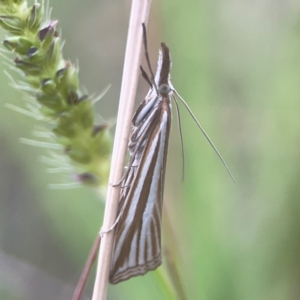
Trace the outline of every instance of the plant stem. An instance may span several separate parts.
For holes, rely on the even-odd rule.
[[[96,259],[96,258],[101,240],[101,238],[98,234],[97,237],[92,248],[87,261],[84,268],[77,285],[73,295],[72,298],[72,300],[80,300],[84,291],[85,286],[91,269]]]
[[[107,194],[105,211],[103,225],[103,230],[105,231],[111,228],[116,218],[120,192],[120,186],[112,186],[119,182],[122,176],[128,142],[128,138],[131,127],[131,123],[139,74],[139,67],[141,58],[142,44],[142,23],[147,24],[151,4],[151,0],[133,0],[132,3],[125,58],[119,106],[113,150],[111,168],[109,179],[109,183]],[[103,236],[100,247],[98,264],[92,300],[106,300],[108,280],[113,244],[113,238],[114,230]]]

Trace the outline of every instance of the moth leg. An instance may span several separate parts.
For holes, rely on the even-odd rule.
[[[99,234],[101,238],[106,234],[110,232],[115,228],[118,223],[120,219],[121,214],[119,214],[116,220],[112,226],[107,230],[104,230],[102,226],[101,229],[99,233]]]

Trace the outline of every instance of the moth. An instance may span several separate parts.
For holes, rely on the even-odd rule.
[[[161,246],[161,224],[165,174],[172,114],[172,98],[178,110],[175,94],[180,98],[207,139],[212,146],[231,176],[231,174],[225,162],[185,102],[175,90],[170,80],[171,61],[169,49],[165,43],[161,43],[155,77],[151,69],[147,47],[146,29],[143,24],[144,43],[146,58],[151,77],[141,68],[142,75],[149,84],[150,89],[144,100],[139,106],[132,119],[132,130],[128,146],[129,154],[129,160],[128,167],[123,180],[118,215],[115,225],[114,243],[109,280],[113,284],[126,280],[134,276],[143,275],[149,271],[157,268],[162,263]]]

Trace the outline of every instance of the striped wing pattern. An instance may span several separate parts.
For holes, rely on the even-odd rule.
[[[166,162],[167,158],[168,143],[171,124],[171,105],[170,98],[171,94],[170,71],[171,64],[168,47],[162,44],[159,56],[157,72],[155,78],[155,82],[158,89],[151,88],[145,99],[140,105],[133,118],[133,127],[129,145],[130,160],[123,184],[119,208],[119,218],[115,230],[114,247],[110,273],[110,282],[114,284],[134,276],[145,274],[148,270],[153,270],[161,264],[161,220]],[[162,93],[159,88],[163,83],[169,87],[168,93]]]

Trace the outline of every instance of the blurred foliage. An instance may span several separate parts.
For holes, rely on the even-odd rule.
[[[175,116],[169,153],[165,201],[176,236],[173,251],[177,253],[177,263],[188,299],[215,300],[299,299],[300,210],[298,177],[300,170],[298,162],[300,145],[300,84],[300,5],[295,1],[198,1],[166,0],[160,3],[154,1],[148,29],[151,60],[155,66],[160,41],[164,41],[170,48],[173,62],[172,83],[188,103],[230,167],[238,183],[233,184],[222,165],[185,110],[181,110],[186,160],[184,184],[181,184],[181,161]],[[29,137],[35,122],[3,107],[6,102],[22,103],[22,95],[8,86],[8,79],[0,72],[1,92],[1,139],[0,180],[2,195],[0,205],[0,250],[15,261],[0,270],[0,286],[4,299],[66,299],[70,297],[95,236],[102,223],[103,206],[90,189],[67,190],[48,190],[47,184],[60,179],[45,172],[46,166],[37,160],[42,150],[17,143],[19,137]],[[112,82],[112,88],[98,106],[100,114],[106,119],[115,117],[120,84],[130,2],[90,0],[90,6],[81,1],[53,1],[53,17],[59,20],[66,43],[64,50],[71,60],[79,59],[81,81],[92,91],[99,92]],[[157,282],[154,271],[145,275],[109,288],[109,299],[166,299]],[[147,90],[147,85],[141,81],[137,102],[142,100]],[[27,269],[26,276],[16,272],[13,266]],[[92,295],[92,277],[86,295]]]

